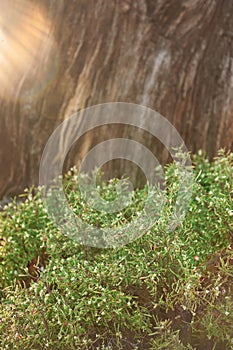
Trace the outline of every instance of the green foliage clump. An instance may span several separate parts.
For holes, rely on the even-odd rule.
[[[183,222],[172,233],[167,230],[168,217],[172,214],[179,181],[175,163],[167,166],[165,175],[167,184],[166,199],[161,215],[156,224],[141,237],[123,247],[115,249],[98,249],[83,246],[65,236],[53,222],[43,204],[40,189],[29,189],[22,196],[21,201],[14,200],[0,212],[0,278],[1,290],[0,329],[1,349],[147,349],[153,350],[172,349],[201,349],[205,347],[216,349],[231,349],[233,340],[232,285],[233,273],[232,243],[233,227],[233,154],[221,151],[216,159],[211,163],[201,151],[193,159],[195,181],[192,197]],[[135,191],[132,204],[120,212],[107,214],[93,209],[83,199],[79,191],[77,176],[71,172],[64,178],[64,186],[67,197],[76,214],[96,227],[114,227],[130,221],[143,209],[148,193],[147,188]],[[102,196],[110,202],[116,198],[116,189],[117,180],[112,180],[107,184],[102,183],[99,188]]]

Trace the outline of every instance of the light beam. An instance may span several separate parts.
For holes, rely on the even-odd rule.
[[[21,97],[32,94],[33,95],[37,94],[40,90],[47,86],[49,81],[53,78],[56,70],[54,65],[56,53],[56,48],[52,34],[52,24],[40,7],[28,0],[0,0],[0,97],[9,96],[14,97],[16,88],[20,84],[20,89]]]

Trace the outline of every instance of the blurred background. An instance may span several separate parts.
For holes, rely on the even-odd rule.
[[[233,149],[233,2],[229,0],[96,0],[0,0],[0,116],[1,120],[0,139],[0,199],[19,194],[24,188],[38,183],[39,165],[43,150],[50,135],[61,122],[83,108],[106,102],[130,102],[150,107],[165,116],[180,133],[190,151],[194,153],[203,148],[212,159],[220,148]],[[117,137],[124,137],[139,141],[152,151],[163,165],[170,161],[168,152],[160,142],[149,134],[136,128],[119,125],[100,127],[85,134],[72,148],[67,156],[64,168],[65,173],[73,164],[77,164],[90,149],[101,141]],[[134,183],[140,185],[144,180],[140,169],[132,163],[122,160],[115,160],[106,164],[103,169],[109,177],[127,174]]]

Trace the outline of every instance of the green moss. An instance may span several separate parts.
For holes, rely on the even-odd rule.
[[[61,233],[50,218],[43,205],[40,190],[30,189],[22,196],[23,202],[14,201],[0,212],[0,281],[1,287],[0,336],[2,349],[156,349],[203,349],[208,346],[214,349],[231,349],[233,340],[232,288],[233,268],[232,252],[233,212],[233,154],[221,151],[214,162],[210,162],[201,152],[193,158],[195,180],[193,194],[183,223],[173,232],[166,231],[167,220],[172,211],[172,205],[177,193],[177,183],[176,168],[173,164],[166,168],[166,179],[168,186],[166,202],[158,222],[140,238],[121,248],[115,249],[102,249],[83,247]],[[64,179],[66,194],[76,214],[97,227],[110,227],[131,221],[143,208],[147,197],[147,188],[135,192],[133,203],[120,213],[103,214],[91,208],[82,199],[78,187],[77,177],[71,172]],[[101,195],[110,201],[116,197],[115,186],[118,180],[113,180],[108,184],[100,184]]]

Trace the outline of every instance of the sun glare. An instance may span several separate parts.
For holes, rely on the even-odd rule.
[[[51,34],[51,24],[40,8],[30,1],[24,0],[0,0],[0,87],[0,96],[9,95],[14,94],[15,89],[18,84],[25,85],[24,93],[37,90],[41,84],[47,84],[51,77],[48,77],[50,69],[40,69],[46,57],[46,65],[49,65],[49,56],[51,61],[55,59],[51,57],[54,50],[54,43]],[[39,81],[39,85],[34,82]]]

